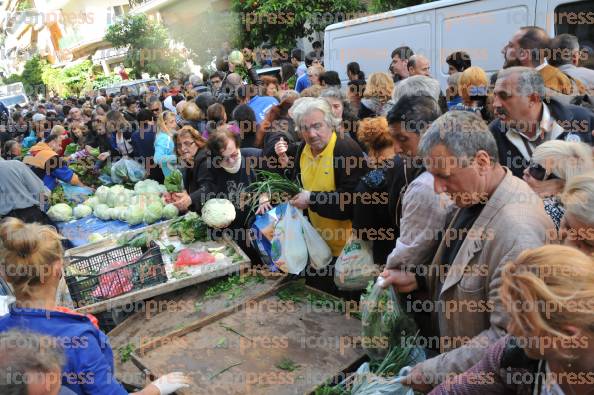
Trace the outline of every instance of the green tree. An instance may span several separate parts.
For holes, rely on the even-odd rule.
[[[3,78],[3,84],[7,84],[6,85],[18,82],[22,82],[22,76],[19,74],[11,74],[11,75],[5,78]]]
[[[92,88],[93,65],[90,60],[86,60],[78,64],[65,68],[61,71],[60,82],[66,87],[65,95],[71,95],[78,96],[86,89]]]
[[[34,56],[25,63],[24,68],[22,75],[23,83],[32,87],[36,87],[43,84],[42,75],[44,66],[47,62],[40,58],[39,54],[35,54]]]
[[[365,9],[364,5],[358,0],[304,0],[300,1],[286,0],[232,0],[232,9],[237,12],[240,26],[240,37],[241,45],[256,47],[266,42],[277,48],[290,49],[294,46],[297,39],[303,37],[308,36],[317,31],[323,31],[327,25],[361,16]]]
[[[435,0],[371,0],[369,6],[369,12],[373,13],[377,13],[389,11],[399,9],[404,7],[408,7],[420,4],[429,3]]]
[[[183,58],[174,50],[170,49],[169,44],[169,35],[167,29],[159,23],[150,19],[145,14],[139,15],[128,15],[119,22],[109,26],[105,39],[111,43],[116,48],[128,47],[129,49],[124,63],[126,67],[130,67],[137,76],[144,72],[154,75],[158,73],[167,73],[171,75],[178,74],[183,64]]]

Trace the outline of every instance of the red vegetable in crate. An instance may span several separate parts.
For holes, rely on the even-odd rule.
[[[133,274],[132,270],[128,268],[124,268],[107,273],[107,272],[129,264],[126,262],[115,262],[102,269],[100,273],[106,273],[99,275],[99,284],[96,289],[92,292],[92,296],[98,298],[112,298],[130,291],[133,287],[132,278]]]
[[[197,251],[190,249],[186,248],[181,250],[178,255],[175,265],[176,268],[180,267],[200,265],[202,264],[215,263],[215,257],[207,252],[201,251]]]

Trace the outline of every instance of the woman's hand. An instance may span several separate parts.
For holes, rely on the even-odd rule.
[[[171,195],[172,203],[177,207],[180,212],[187,212],[192,203],[191,197],[189,196],[187,192],[183,191],[185,192],[177,193],[172,193]]]
[[[261,215],[272,209],[272,206],[270,202],[270,198],[268,194],[264,193],[260,195],[259,202],[259,206],[256,212],[257,215]]]
[[[98,157],[98,160],[103,161],[104,161],[108,158],[110,157],[110,153],[108,152],[102,152],[104,153],[100,153]]]

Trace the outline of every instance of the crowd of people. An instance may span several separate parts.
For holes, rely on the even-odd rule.
[[[14,291],[17,302],[0,321],[0,367],[10,366],[10,354],[21,353],[6,345],[2,339],[18,336],[10,329],[25,328],[45,336],[90,336],[91,350],[67,349],[66,360],[49,352],[40,363],[26,348],[15,367],[25,373],[64,371],[94,373],[93,382],[62,382],[65,388],[79,394],[128,393],[113,377],[113,355],[104,335],[88,317],[58,309],[54,300],[63,265],[63,248],[42,199],[61,182],[84,187],[85,183],[67,166],[71,158],[93,153],[97,171],[120,158],[134,159],[145,168],[147,177],[160,182],[175,169],[182,169],[185,191],[165,195],[181,212],[200,211],[207,199],[224,196],[235,204],[238,215],[229,228],[254,265],[261,259],[248,236],[250,208],[242,204],[242,191],[256,179],[256,170],[274,171],[303,186],[288,202],[303,211],[328,245],[335,260],[327,269],[306,271],[308,284],[342,297],[354,297],[339,290],[333,280],[332,266],[352,236],[372,243],[373,259],[386,285],[394,287],[407,301],[422,301],[424,308],[410,312],[427,342],[427,359],[414,367],[402,382],[420,392],[473,394],[494,393],[589,394],[594,386],[594,260],[594,172],[593,153],[594,113],[586,97],[594,94],[594,70],[579,67],[579,44],[574,36],[564,34],[551,38],[539,27],[521,28],[502,50],[502,69],[490,77],[461,50],[446,57],[450,76],[445,94],[431,72],[430,59],[405,46],[393,50],[387,72],[365,73],[356,61],[347,65],[348,83],[344,87],[336,70],[325,70],[320,52],[293,49],[279,76],[259,76],[252,51],[243,50],[245,74],[232,62],[219,62],[215,72],[173,81],[164,89],[153,86],[139,95],[130,94],[124,86],[118,94],[108,94],[103,90],[82,98],[46,98],[12,111],[1,135],[0,188],[0,217],[7,218],[0,229],[2,263],[34,268],[29,277],[4,275]],[[184,375],[175,375],[149,385],[141,393],[167,394],[186,384]],[[259,197],[258,215],[268,211],[276,202],[265,194]],[[517,380],[516,372],[536,377],[530,382]],[[569,373],[584,380],[558,379]],[[51,273],[44,280],[34,273]],[[535,308],[544,304],[554,311]],[[65,152],[73,142],[77,149]],[[580,340],[583,347],[570,346]]]

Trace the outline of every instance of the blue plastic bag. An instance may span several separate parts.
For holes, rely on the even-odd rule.
[[[134,160],[125,158],[118,161],[112,165],[111,170],[111,178],[113,183],[118,184],[122,184],[128,182],[135,183],[144,180],[146,173],[144,167],[140,164]]]
[[[252,242],[259,252],[262,260],[271,272],[276,272],[280,270],[275,264],[272,258],[272,242],[274,231],[276,224],[282,216],[287,208],[287,204],[283,203],[273,208],[264,214],[262,215],[257,215],[255,220],[251,228]]]
[[[88,196],[93,194],[93,190],[91,188],[72,185],[67,183],[61,183],[65,197],[69,202],[73,202],[78,204],[84,202]]]

